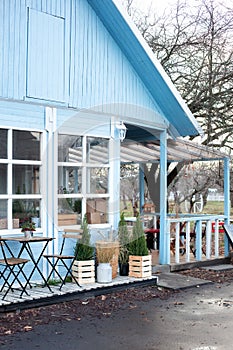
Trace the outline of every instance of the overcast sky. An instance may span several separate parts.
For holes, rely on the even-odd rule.
[[[134,0],[133,5],[134,7],[138,7],[140,9],[146,9],[150,6],[152,6],[153,9],[158,10],[162,10],[166,8],[170,8],[168,7],[177,3],[177,0]],[[231,8],[233,8],[233,0],[213,0],[213,2],[224,4],[230,7]],[[200,0],[186,0],[188,5],[191,5],[200,2]]]

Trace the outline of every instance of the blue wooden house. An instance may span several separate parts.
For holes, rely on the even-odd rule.
[[[80,225],[83,215],[87,214],[91,227],[110,228],[116,229],[119,220],[120,166],[121,158],[120,151],[126,141],[137,144],[149,140],[155,140],[160,146],[156,159],[160,162],[161,172],[160,198],[161,240],[161,263],[168,263],[169,242],[166,237],[166,176],[168,139],[175,140],[180,137],[189,135],[193,136],[203,133],[197,122],[136,28],[115,0],[0,0],[0,172],[1,176],[0,189],[0,234],[20,234],[22,223],[30,217],[37,225],[37,232],[56,237],[58,232],[64,227]],[[140,161],[140,156],[135,149],[130,155],[136,162]]]

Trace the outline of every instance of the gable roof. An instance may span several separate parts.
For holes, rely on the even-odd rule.
[[[135,25],[119,3],[118,0],[87,0],[115,41],[132,65],[152,96],[163,112],[165,117],[171,125],[174,136],[183,136],[203,134],[203,131],[166,73]]]

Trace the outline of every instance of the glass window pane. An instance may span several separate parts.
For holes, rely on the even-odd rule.
[[[68,226],[72,225],[81,224],[82,199],[80,198],[59,198],[58,201],[58,226]]]
[[[26,221],[30,221],[34,222],[36,227],[40,227],[40,200],[22,199],[14,199],[13,202],[13,212],[12,214],[14,219],[18,219],[19,221],[19,227],[21,227],[25,222]]]
[[[0,129],[0,158],[2,159],[6,159],[7,157],[7,133],[8,131],[4,129]]]
[[[87,142],[86,147],[87,147],[86,151],[87,155],[87,163],[91,163],[108,164],[109,160],[109,141],[108,139],[89,137],[87,137]]]
[[[7,164],[0,164],[0,180],[1,178],[0,185],[0,194],[7,194],[7,168],[8,168]]]
[[[103,194],[108,193],[108,177],[109,169],[107,168],[87,168],[87,193],[97,194]]]
[[[88,223],[90,224],[94,224],[107,223],[108,221],[108,214],[107,216],[108,210],[108,199],[100,198],[96,199],[88,199],[87,201],[87,205],[86,210]]]
[[[7,217],[7,207],[8,203],[7,200],[2,200],[1,198],[0,203],[0,229],[6,229],[8,228]]]
[[[38,166],[34,165],[13,165],[13,194],[39,194],[40,192],[40,169]]]
[[[13,159],[30,160],[39,160],[41,159],[40,154],[40,148],[41,134],[37,132],[23,131],[14,130],[13,133]]]
[[[58,167],[58,193],[62,193],[66,194],[71,193],[81,193],[82,185],[82,169],[77,167]]]
[[[82,162],[82,137],[78,136],[70,135],[58,135],[58,161],[61,162],[72,162],[76,163],[78,162]]]

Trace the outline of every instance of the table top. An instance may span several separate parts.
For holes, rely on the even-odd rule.
[[[29,238],[28,238],[23,235],[19,236],[2,236],[0,237],[0,241],[14,241],[22,243],[29,242],[44,242],[53,240],[54,238],[51,237],[35,236],[34,235]]]

